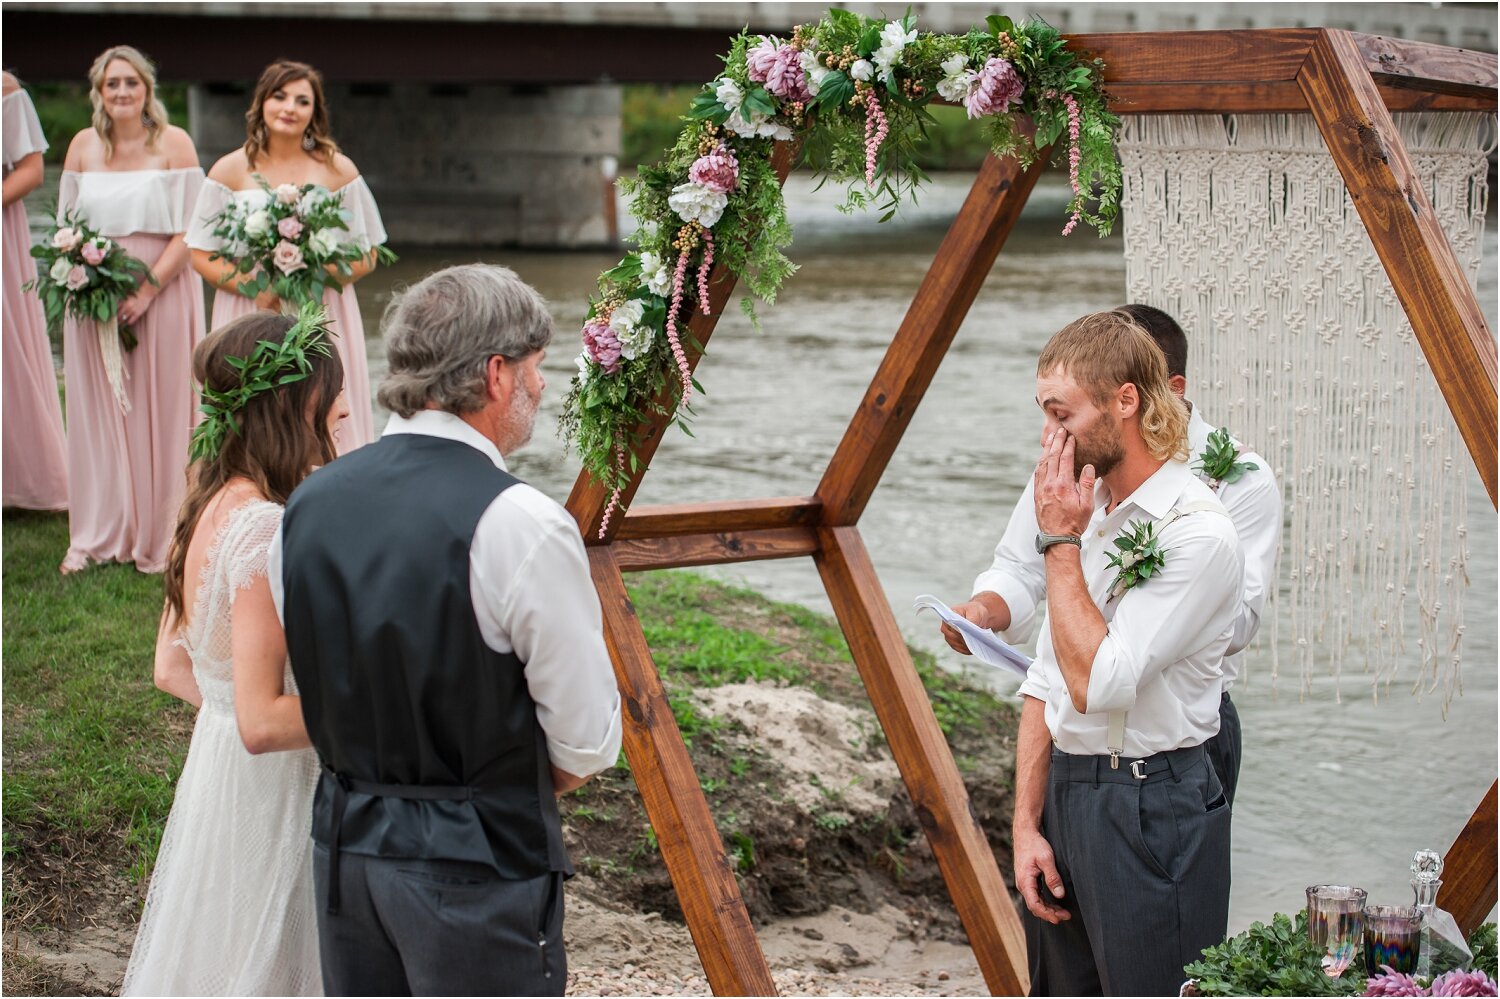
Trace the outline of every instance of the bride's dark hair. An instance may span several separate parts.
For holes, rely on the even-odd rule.
[[[333,460],[337,454],[327,418],[344,385],[344,372],[337,350],[329,350],[326,356],[307,353],[312,366],[310,376],[254,395],[233,414],[239,431],[227,434],[214,458],[192,462],[188,469],[188,488],[177,521],[165,571],[166,600],[174,623],[185,622],[185,566],[189,544],[202,514],[211,499],[235,476],[250,479],[267,500],[282,504],[313,467]],[[240,385],[241,374],[227,359],[249,357],[260,341],[283,342],[296,319],[267,312],[254,312],[231,321],[205,338],[193,352],[193,376],[200,385],[228,394]]]

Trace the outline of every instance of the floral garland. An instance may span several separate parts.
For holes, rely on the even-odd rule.
[[[741,33],[725,58],[725,71],[695,98],[681,135],[663,160],[621,183],[637,221],[636,250],[600,277],[582,332],[583,348],[561,422],[561,434],[578,448],[586,471],[612,493],[599,532],[601,539],[638,465],[636,430],[649,415],[666,415],[662,393],[677,402],[676,421],[686,432],[694,383],[687,358],[686,321],[695,308],[709,315],[708,279],[715,261],[767,304],[796,268],[782,251],[792,241],[781,186],[770,161],[775,141],[797,140],[801,159],[819,177],[849,184],[843,211],[879,203],[885,222],[926,177],[915,162],[916,149],[935,120],[925,107],[936,98],[963,105],[971,119],[984,119],[994,155],[1016,157],[1026,167],[1055,142],[1066,149],[1072,192],[1064,236],[1082,220],[1107,235],[1117,214],[1122,180],[1113,144],[1120,120],[1109,111],[1102,87],[1102,62],[1081,60],[1046,22],[990,16],[986,28],[955,35],[917,32],[913,15],[889,22],[834,9],[817,25],[796,27],[790,39]],[[741,305],[755,323],[750,296]]]

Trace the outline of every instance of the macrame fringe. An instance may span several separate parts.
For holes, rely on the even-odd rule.
[[[1463,600],[1467,586],[1467,491],[1471,467],[1466,448],[1315,123],[1307,115],[1127,116],[1120,141],[1129,299],[1162,307],[1181,322],[1192,343],[1189,364],[1191,396],[1205,414],[1270,460],[1283,491],[1290,524],[1283,536],[1277,586],[1270,588],[1263,620],[1275,679],[1282,628],[1289,627],[1304,696],[1316,669],[1338,676],[1358,654],[1378,698],[1406,664],[1415,664],[1414,692],[1442,692],[1444,712],[1461,686]],[[1475,113],[1396,114],[1396,123],[1436,213],[1471,283],[1477,281],[1487,203],[1487,158],[1496,141],[1495,116]]]

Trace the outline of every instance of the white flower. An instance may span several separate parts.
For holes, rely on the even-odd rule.
[[[949,101],[958,102],[968,95],[972,81],[977,74],[966,69],[967,61],[966,56],[961,53],[944,60],[941,65],[946,77],[937,84],[938,95]]]
[[[727,195],[699,184],[689,182],[676,186],[669,198],[669,206],[686,222],[696,221],[709,229],[718,222],[727,203]]]
[[[324,188],[315,186],[300,198],[296,210],[299,216],[306,217],[319,208],[324,199],[329,196],[329,192]]]
[[[612,314],[609,323],[621,345],[621,356],[628,360],[632,360],[651,347],[654,337],[654,330],[649,326],[642,323],[644,307],[639,300],[630,300],[617,307]]]
[[[632,299],[615,308],[612,313],[608,324],[615,332],[617,337],[622,337],[641,322],[644,312],[644,307],[640,301]]]
[[[853,63],[849,71],[851,77],[856,80],[864,82],[870,81],[875,76],[875,67],[870,61],[863,59],[859,59]]]
[[[808,90],[814,97],[818,96],[823,81],[832,71],[819,62],[814,52],[804,49],[799,56],[799,61],[807,82]]]
[[[281,205],[296,205],[303,194],[296,185],[288,184],[277,185],[274,191],[274,197]]]
[[[81,241],[82,233],[71,227],[61,227],[54,234],[52,240],[52,247],[65,253],[73,251]]]
[[[715,92],[716,99],[728,110],[734,112],[742,105],[744,94],[736,82],[728,78],[722,78],[718,82]]]
[[[903,50],[908,43],[914,42],[918,33],[914,30],[907,32],[901,22],[893,21],[887,23],[880,36],[882,42],[872,57],[874,64],[883,80],[888,84],[893,80],[895,67],[900,63]]]
[[[74,264],[65,257],[59,257],[54,263],[48,272],[51,280],[56,284],[62,285],[66,280]]]
[[[341,243],[338,230],[332,227],[326,227],[317,230],[308,240],[308,248],[313,252],[321,257],[330,257],[339,250]]]
[[[580,385],[587,385],[593,378],[595,373],[596,367],[585,351],[580,353],[574,360],[579,372],[579,379]]]
[[[791,138],[791,130],[786,126],[772,121],[763,113],[753,112],[749,121],[737,111],[732,113],[725,123],[725,127],[736,134],[746,137],[767,136],[777,140],[786,140]]]
[[[664,262],[651,252],[646,251],[641,253],[642,277],[646,286],[652,293],[665,297],[671,294],[673,281],[671,272]]]
[[[1133,551],[1124,553],[1120,559],[1120,565],[1122,569],[1129,569],[1133,567],[1142,560],[1139,553]]]
[[[252,238],[259,238],[269,233],[274,223],[273,217],[268,210],[262,209],[250,213],[245,222],[245,233]]]

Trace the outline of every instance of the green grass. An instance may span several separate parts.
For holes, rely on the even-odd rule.
[[[5,512],[3,525],[4,785],[3,810],[5,855],[54,837],[89,840],[117,837],[130,867],[142,873],[154,857],[185,750],[193,709],[154,689],[152,659],[162,593],[160,577],[144,575],[127,566],[103,566],[64,579],[56,570],[68,544],[66,516]]]

